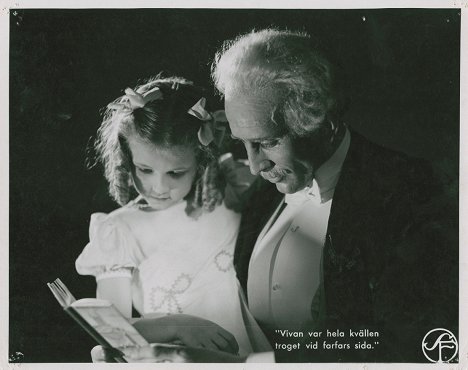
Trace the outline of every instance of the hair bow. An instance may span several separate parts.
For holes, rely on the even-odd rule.
[[[198,139],[202,145],[206,146],[213,142],[219,147],[221,144],[225,134],[226,127],[218,124],[218,123],[223,122],[227,122],[227,119],[224,110],[219,110],[214,112],[210,114],[205,108],[206,103],[206,99],[203,97],[193,106],[189,109],[187,113],[192,115],[202,121],[202,124],[198,132]]]
[[[135,109],[144,107],[148,103],[155,100],[159,100],[163,99],[162,93],[158,86],[153,88],[143,94],[136,92],[130,88],[125,88],[125,95],[128,99],[127,101],[119,103],[110,103],[108,106],[109,109],[114,109],[119,110],[121,109],[125,111],[132,111]]]

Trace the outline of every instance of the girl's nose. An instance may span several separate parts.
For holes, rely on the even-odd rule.
[[[153,192],[157,195],[163,195],[169,191],[170,189],[168,185],[167,180],[163,177],[165,176],[158,176],[156,175],[152,184],[152,188]]]

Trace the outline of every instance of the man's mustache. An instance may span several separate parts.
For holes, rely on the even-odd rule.
[[[261,171],[260,175],[266,180],[280,178],[284,177],[288,174],[287,173],[286,171],[276,167],[273,167],[273,168],[267,171]]]

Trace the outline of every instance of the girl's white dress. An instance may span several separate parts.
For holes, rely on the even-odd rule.
[[[193,315],[213,321],[233,334],[238,342],[241,355],[256,352],[269,351],[271,347],[248,310],[233,267],[233,253],[241,215],[227,209],[223,204],[217,207],[213,212],[204,214],[195,220],[185,214],[186,201],[183,201],[165,210],[159,211],[148,211],[141,208],[137,203],[133,202],[109,214],[98,213],[91,215],[90,232],[90,241],[76,261],[76,270],[83,275],[95,275],[97,280],[114,277],[130,277],[132,281],[133,306],[143,316],[155,313],[172,314],[183,313]]]

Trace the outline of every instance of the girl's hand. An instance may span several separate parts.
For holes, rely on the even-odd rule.
[[[232,334],[213,322],[194,316],[182,314],[175,314],[153,319],[142,319],[134,323],[135,328],[143,335],[148,342],[153,343],[163,343],[178,342],[190,347],[201,348],[237,354],[239,349],[238,343]]]

